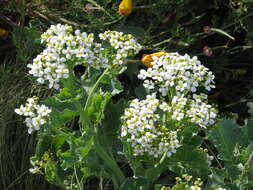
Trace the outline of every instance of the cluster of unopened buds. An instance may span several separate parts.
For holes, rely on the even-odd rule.
[[[177,177],[176,179],[176,183],[179,184],[180,184],[184,185],[184,189],[187,190],[201,190],[201,187],[203,184],[202,180],[199,178],[198,177],[195,181],[193,178],[194,177],[186,174],[185,173],[182,177],[184,178]]]
[[[199,178],[194,179],[193,176],[185,174],[183,174],[182,177],[176,177],[176,185],[171,189],[175,189],[190,190],[201,190],[203,185],[203,181]],[[164,186],[159,190],[168,190],[172,188]],[[217,187],[213,190],[228,190],[226,189],[221,187]],[[175,188],[176,186],[177,188]]]
[[[25,123],[28,128],[28,133],[31,134],[32,132],[40,130],[41,126],[45,124],[47,122],[49,114],[51,113],[51,109],[44,105],[39,105],[38,102],[38,98],[36,97],[31,97],[33,98],[28,98],[26,103],[25,105],[21,105],[20,108],[15,109],[15,112],[19,115],[24,116],[26,117],[25,122]]]
[[[101,41],[107,40],[112,47],[117,51],[115,52],[105,51],[106,47],[109,50],[108,46],[102,47],[102,43],[98,43],[94,42],[94,34],[92,33],[88,34],[79,30],[73,30],[72,26],[58,24],[56,25],[52,25],[46,32],[41,35],[41,41],[46,44],[46,49],[34,59],[32,64],[27,64],[30,69],[29,73],[38,78],[37,81],[42,84],[48,81],[50,88],[60,89],[60,80],[63,78],[69,78],[69,68],[75,65],[80,65],[89,66],[99,70],[106,68],[112,65],[121,65],[125,63],[125,58],[139,52],[142,46],[136,41],[132,35],[114,31],[107,31],[104,33],[99,34]]]

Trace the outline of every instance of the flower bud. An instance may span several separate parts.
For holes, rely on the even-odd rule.
[[[0,28],[0,36],[6,36],[8,32],[4,29]]]
[[[206,46],[204,46],[203,49],[203,54],[206,56],[212,56],[213,54],[212,49],[210,47]]]
[[[157,53],[148,54],[144,54],[141,60],[143,64],[147,67],[151,67],[153,66],[149,63],[153,62],[153,58],[154,56],[159,58],[159,57],[167,55],[169,53],[163,52],[155,52]]]
[[[133,0],[122,0],[122,1],[119,6],[119,13],[122,15],[126,16],[131,14],[133,8],[132,1]]]
[[[204,25],[203,30],[205,34],[210,34],[211,33],[211,29],[210,26],[205,26]]]

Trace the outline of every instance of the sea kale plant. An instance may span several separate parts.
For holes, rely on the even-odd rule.
[[[53,89],[54,94],[41,101],[36,97],[29,98],[26,104],[14,109],[16,113],[25,117],[25,122],[29,134],[36,132],[38,140],[35,154],[31,159],[32,167],[29,172],[43,174],[49,182],[66,189],[84,189],[91,178],[105,178],[109,180],[115,189],[147,190],[152,188],[161,189],[170,188],[159,181],[162,175],[171,171],[171,176],[175,179],[170,187],[174,190],[191,190],[208,189],[225,190],[229,185],[225,182],[228,176],[219,180],[213,176],[221,174],[223,170],[216,168],[213,161],[216,154],[212,154],[202,145],[208,143],[203,139],[213,131],[210,140],[214,141],[218,148],[224,148],[219,142],[219,133],[214,130],[218,118],[216,108],[208,102],[208,92],[215,87],[213,73],[201,63],[196,56],[192,57],[186,54],[160,52],[144,56],[142,60],[146,68],[142,67],[136,76],[143,84],[142,99],[126,92],[119,79],[122,74],[128,70],[129,64],[137,64],[138,60],[129,63],[129,59],[138,53],[143,48],[132,35],[114,31],[107,31],[96,36],[92,33],[88,34],[79,30],[74,30],[70,25],[52,25],[40,38],[46,48],[28,65],[29,73],[35,77],[38,83],[43,84]],[[229,181],[233,184],[233,178]]]

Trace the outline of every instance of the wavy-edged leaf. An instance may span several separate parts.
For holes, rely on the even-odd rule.
[[[146,189],[145,186],[147,187],[149,186],[149,182],[142,178],[140,179],[141,178],[137,178],[131,177],[133,178],[127,178],[124,183],[120,186],[119,190],[133,190],[142,189]]]
[[[86,98],[84,90],[80,89],[79,89],[75,92],[74,92],[67,88],[64,88],[60,90],[60,93],[56,94],[53,96],[47,98],[43,103],[47,105],[60,111],[64,110],[65,109],[69,109],[74,111],[78,111],[78,107],[75,105],[79,102],[81,105],[86,99]]]
[[[51,127],[58,128],[62,126],[73,119],[77,116],[79,115],[79,113],[71,110],[69,109],[65,109],[61,112],[55,109],[53,109],[52,113],[50,114],[51,126],[50,124],[49,128]]]
[[[227,119],[222,119],[219,123],[217,127],[212,131],[209,137],[212,142],[213,142],[215,146],[218,150],[219,151],[219,155],[221,158],[223,160],[230,163],[234,163],[234,161],[232,156],[234,153],[234,149],[236,145],[237,144],[241,142],[241,138],[243,135],[242,131],[236,123],[235,120]]]
[[[209,173],[210,171],[210,167],[209,169],[206,153],[199,151],[195,146],[187,145],[183,145],[185,146],[180,147],[175,154],[169,159],[168,164],[169,169],[178,174],[180,174],[187,173],[191,175],[205,178]]]
[[[103,89],[111,93],[112,96],[116,95],[123,91],[123,87],[120,82],[117,78],[116,75],[108,74],[106,74],[101,82],[104,84]]]

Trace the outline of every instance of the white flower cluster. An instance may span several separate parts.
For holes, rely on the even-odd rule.
[[[151,66],[146,70],[141,70],[138,78],[144,80],[144,87],[155,93],[152,95],[148,95],[145,100],[134,99],[131,103],[129,107],[125,109],[125,113],[122,117],[122,123],[121,135],[122,139],[130,143],[133,148],[134,155],[142,155],[146,153],[155,157],[158,157],[165,153],[170,157],[180,145],[180,144],[177,138],[177,132],[187,125],[192,124],[200,126],[202,128],[206,128],[210,125],[214,124],[217,116],[217,110],[210,105],[208,103],[207,95],[199,92],[204,89],[209,90],[214,87],[214,75],[198,61],[197,57],[191,58],[187,55],[182,56],[177,53],[165,53],[161,57],[153,56],[152,59]],[[159,101],[155,95],[159,91],[163,98],[170,92],[170,96],[166,97]],[[168,121],[174,122],[174,126],[168,127]],[[209,164],[211,162],[212,157],[208,157]],[[192,186],[191,189],[198,188],[197,186]]]
[[[45,41],[48,48],[52,48],[58,50],[59,54],[66,59],[65,61],[71,60],[76,62],[76,64],[84,64],[85,66],[89,65],[97,69],[107,66],[108,59],[104,57],[102,53],[101,53],[104,49],[100,43],[94,42],[94,34],[92,33],[88,34],[84,32],[81,33],[80,30],[75,30],[73,35],[73,30],[71,26],[57,24],[59,25],[52,25],[42,36],[42,42]]]
[[[182,95],[178,96],[174,96],[171,102],[171,105],[163,105],[164,109],[168,110],[172,114],[171,118],[178,121],[182,120],[196,124],[203,128],[205,128],[210,125],[214,124],[217,116],[217,110],[207,103],[207,95],[203,94],[198,95],[194,94],[193,94],[192,98],[186,97]]]
[[[15,109],[15,112],[19,115],[21,115],[27,117],[25,120],[25,122],[28,128],[28,133],[30,134],[35,131],[37,130],[38,131],[43,124],[45,124],[48,118],[48,116],[51,111],[47,106],[43,105],[38,105],[38,98],[36,97],[31,97],[33,98],[28,98],[26,103],[25,106],[21,105],[20,108]]]
[[[159,107],[164,111],[170,111],[172,120],[181,121],[194,123],[203,128],[205,128],[210,125],[214,124],[217,114],[217,110],[207,103],[207,95],[202,93],[198,95],[199,90],[205,89],[209,91],[214,87],[214,76],[208,68],[204,67],[196,57],[190,58],[188,54],[182,56],[177,53],[168,53],[164,55],[159,57],[155,56],[152,57],[151,67],[146,70],[142,69],[139,74],[137,78],[144,80],[144,87],[152,91],[156,91],[160,92],[162,96],[166,96],[170,93],[171,102],[165,103]]]
[[[126,109],[124,114],[121,118],[123,122],[121,133],[121,137],[126,139],[126,141],[131,143],[132,149],[133,147],[134,156],[143,155],[146,153],[156,158],[166,153],[167,157],[169,157],[176,152],[176,149],[180,146],[177,137],[177,131],[170,130],[164,126],[159,123],[160,116],[157,112],[159,111],[159,104],[160,106],[159,100],[155,98],[155,95],[148,95],[145,100],[141,100],[135,99],[131,102],[130,107]]]
[[[69,74],[68,63],[71,62],[75,62],[75,64],[80,64],[89,65],[97,69],[106,67],[107,65],[108,59],[103,56],[100,52],[104,50],[99,43],[95,43],[94,40],[93,34],[82,33],[78,30],[75,31],[73,36],[71,26],[58,24],[59,25],[52,25],[46,32],[41,35],[42,43],[46,41],[46,49],[34,59],[32,64],[27,64],[30,69],[29,73],[38,78],[37,81],[42,84],[46,81],[50,82],[49,83],[49,88],[59,89],[60,87],[59,83],[61,78],[68,78]]]
[[[33,61],[33,64],[29,64],[26,66],[30,69],[29,73],[35,77],[38,77],[37,82],[41,83],[42,85],[46,81],[50,82],[49,83],[49,88],[52,88],[59,89],[60,87],[59,83],[61,78],[68,78],[69,74],[69,70],[65,64],[66,60],[66,59],[62,57],[61,58],[59,53],[54,49],[45,49],[42,53],[37,56]]]
[[[92,33],[88,34],[84,32],[81,33],[79,29],[74,31],[71,26],[58,24],[56,25],[52,25],[46,32],[41,35],[41,42],[46,44],[46,49],[34,59],[32,64],[27,64],[30,69],[29,73],[38,78],[37,81],[42,84],[48,81],[49,83],[49,88],[59,89],[60,87],[59,83],[61,78],[68,78],[69,74],[69,68],[68,64],[74,63],[77,64],[81,64],[85,66],[90,66],[96,69],[108,68],[111,64],[118,64],[122,65],[124,62],[126,57],[134,53],[138,53],[141,48],[140,44],[138,44],[131,34],[127,35],[121,33],[112,31],[103,33],[98,36],[104,40],[108,40],[113,47],[117,50],[115,55],[115,52],[109,52],[99,43],[94,42],[94,36]],[[113,58],[111,63],[111,58]]]
[[[101,40],[108,40],[111,46],[116,50],[116,54],[111,56],[113,59],[112,64],[121,65],[124,63],[124,59],[130,55],[133,55],[137,53],[141,50],[142,47],[141,46],[131,34],[124,34],[123,32],[111,31],[107,31],[98,35]]]
[[[214,76],[210,70],[202,65],[195,55],[193,58],[186,54],[183,56],[176,53],[168,53],[167,55],[159,57],[153,56],[152,58],[153,60],[150,64],[153,66],[145,70],[143,68],[138,76],[139,79],[144,80],[144,87],[150,90],[158,90],[163,96],[167,95],[170,87],[174,87],[177,94],[182,94],[189,91],[196,93],[199,88],[204,88],[209,91],[214,87]]]

